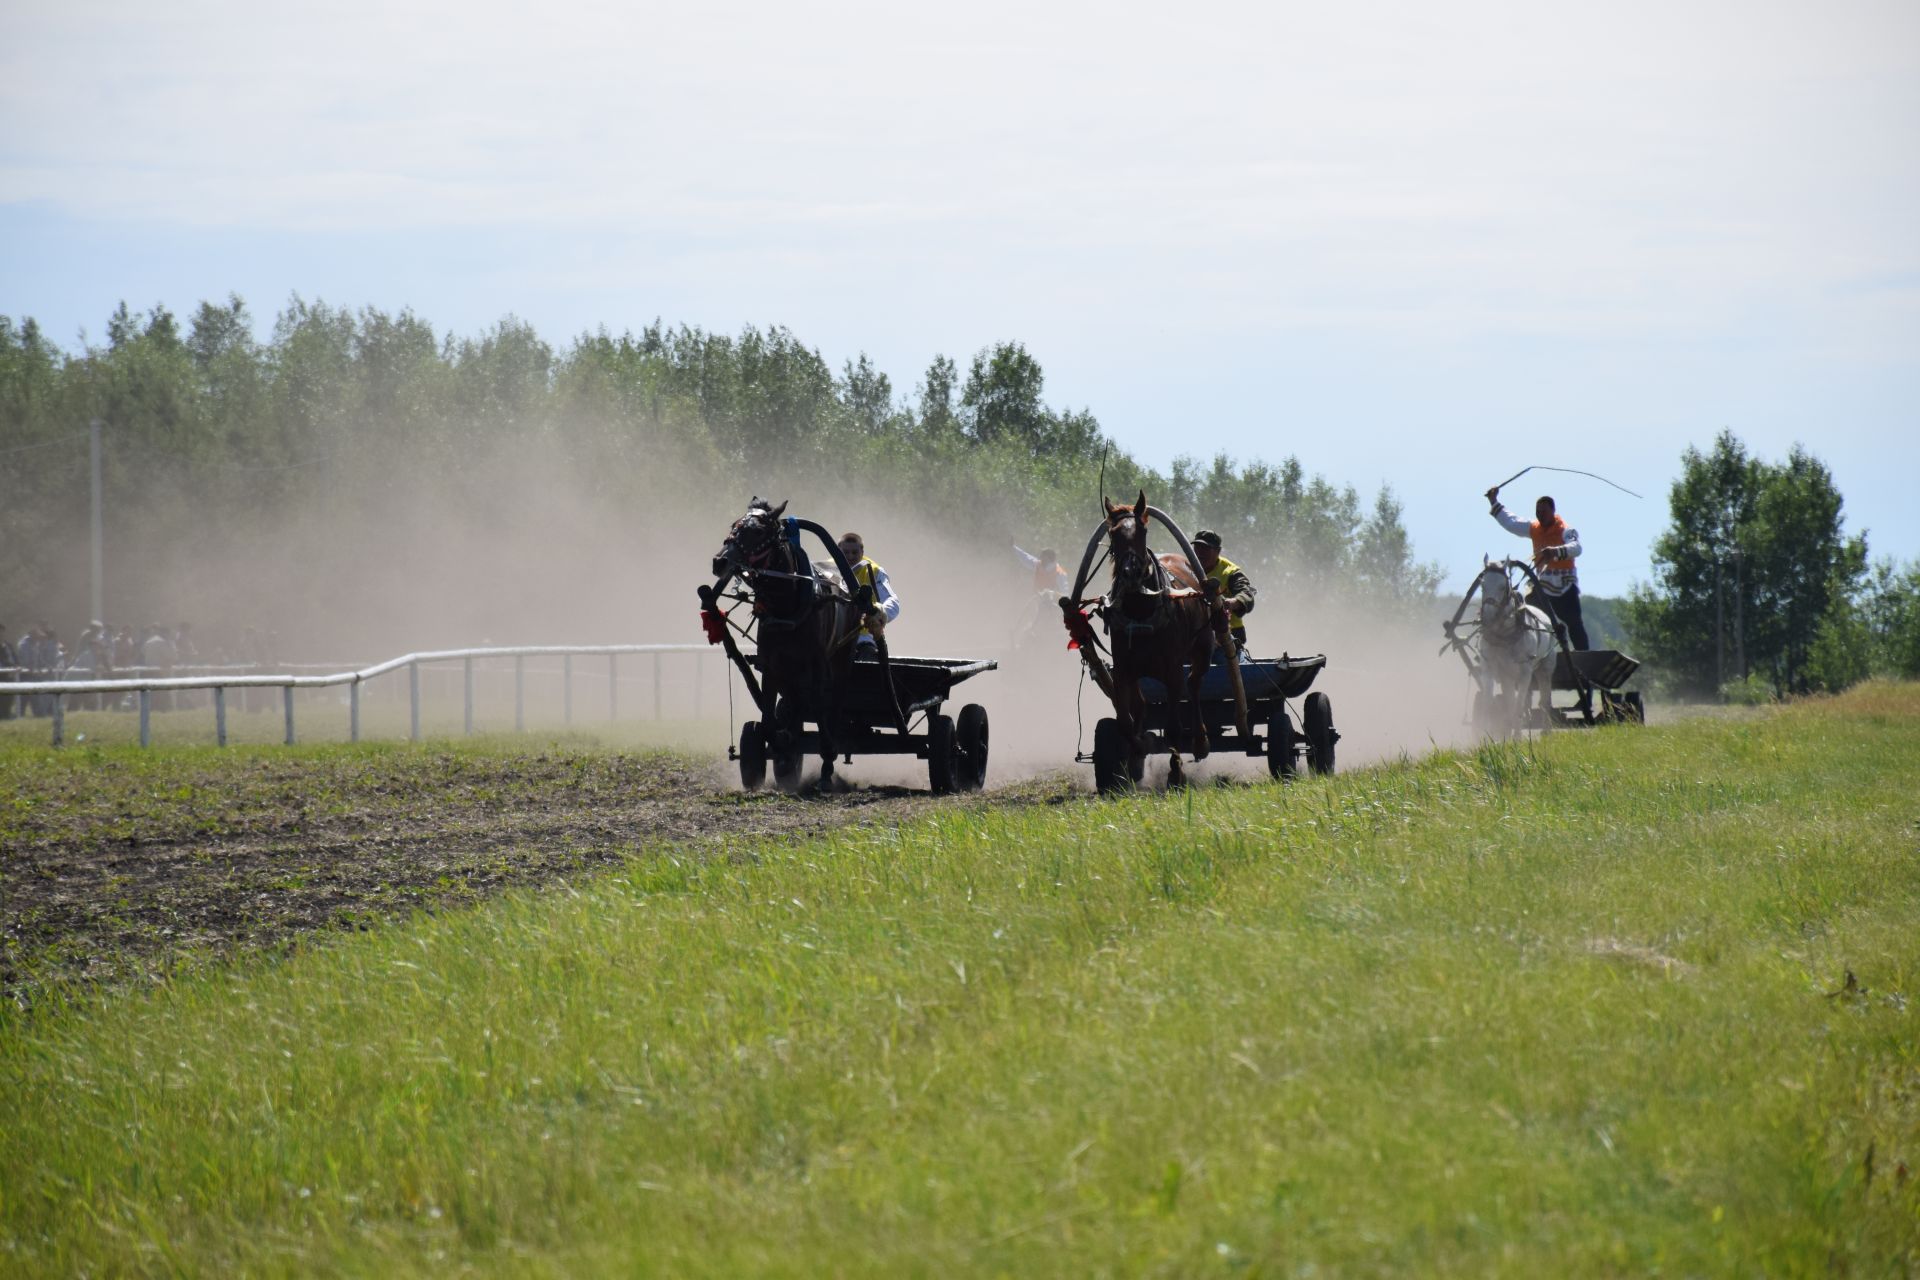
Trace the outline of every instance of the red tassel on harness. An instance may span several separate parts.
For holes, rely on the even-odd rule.
[[[702,610],[700,615],[708,644],[720,644],[726,633],[726,621],[723,615],[714,610]]]
[[[1070,639],[1067,647],[1070,652],[1085,647],[1091,649],[1095,644],[1088,614],[1083,610],[1072,610],[1063,613],[1063,622],[1069,633]]]

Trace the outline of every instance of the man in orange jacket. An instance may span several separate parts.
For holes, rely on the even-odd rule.
[[[1566,626],[1570,645],[1579,651],[1589,648],[1583,617],[1574,559],[1583,552],[1577,531],[1558,515],[1553,497],[1543,495],[1536,501],[1535,520],[1530,523],[1507,512],[1498,499],[1499,490],[1497,486],[1487,491],[1492,517],[1510,533],[1530,539],[1538,585],[1528,591],[1527,601]]]

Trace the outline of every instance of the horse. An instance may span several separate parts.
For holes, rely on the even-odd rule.
[[[782,519],[788,503],[772,506],[755,496],[744,515],[734,521],[711,565],[718,580],[740,576],[752,592],[758,658],[765,703],[774,721],[768,728],[777,781],[789,787],[797,783],[797,750],[792,744],[810,717],[820,725],[822,783],[832,780],[837,696],[850,676],[854,644],[862,621],[856,601],[835,570],[807,563]],[[783,758],[794,762],[784,770]]]
[[[1549,676],[1556,645],[1554,623],[1546,612],[1528,603],[1510,580],[1507,562],[1485,557],[1477,585],[1480,596],[1478,644],[1481,660],[1474,672],[1479,685],[1476,718],[1484,724],[1498,718],[1509,732],[1525,727],[1534,691]]]
[[[1168,565],[1146,548],[1150,508],[1143,489],[1132,506],[1116,505],[1103,496],[1111,571],[1107,616],[1113,660],[1112,698],[1119,727],[1130,749],[1129,770],[1137,777],[1146,753],[1145,728],[1146,698],[1140,686],[1141,678],[1156,678],[1166,690],[1171,784],[1178,786],[1185,780],[1176,727],[1184,710],[1190,711],[1189,744],[1194,761],[1206,758],[1210,751],[1197,692],[1214,655],[1216,621],[1213,607],[1203,592],[1179,586]]]

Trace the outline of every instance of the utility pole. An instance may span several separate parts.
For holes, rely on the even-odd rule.
[[[1718,697],[1725,684],[1724,659],[1725,654],[1724,637],[1724,601],[1722,589],[1721,559],[1716,553],[1714,563],[1714,581],[1716,612],[1716,626],[1715,630],[1716,646],[1716,694]]]
[[[91,620],[104,622],[103,591],[103,505],[101,420],[95,416],[90,422],[91,517]]]
[[[1736,548],[1732,553],[1735,570],[1735,586],[1734,617],[1736,666],[1743,681],[1749,678],[1744,642],[1743,607],[1743,552]]]

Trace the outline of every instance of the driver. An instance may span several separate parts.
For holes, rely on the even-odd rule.
[[[1588,636],[1583,622],[1575,559],[1583,553],[1578,532],[1558,514],[1552,496],[1541,496],[1536,501],[1535,520],[1530,523],[1510,514],[1499,501],[1499,487],[1486,491],[1492,517],[1509,533],[1531,539],[1537,582],[1527,593],[1526,602],[1541,609],[1567,628],[1569,642],[1574,650],[1588,650]]]
[[[1242,662],[1248,660],[1247,635],[1244,618],[1254,607],[1256,590],[1245,571],[1222,555],[1223,540],[1216,531],[1201,529],[1191,540],[1193,548],[1207,577],[1217,584],[1218,597],[1225,605],[1229,615],[1229,626]]]
[[[897,619],[901,611],[901,599],[892,587],[887,570],[865,555],[863,536],[855,532],[845,532],[839,540],[838,546],[852,568],[855,582],[872,588],[876,611],[856,641],[856,649],[876,647],[876,637],[882,633],[887,625]]]
[[[1070,576],[1058,561],[1056,551],[1050,548],[1043,549],[1037,556],[1014,544],[1012,548],[1015,555],[1032,573],[1032,587],[1035,592],[1051,592],[1057,595],[1064,595],[1070,587]]]

